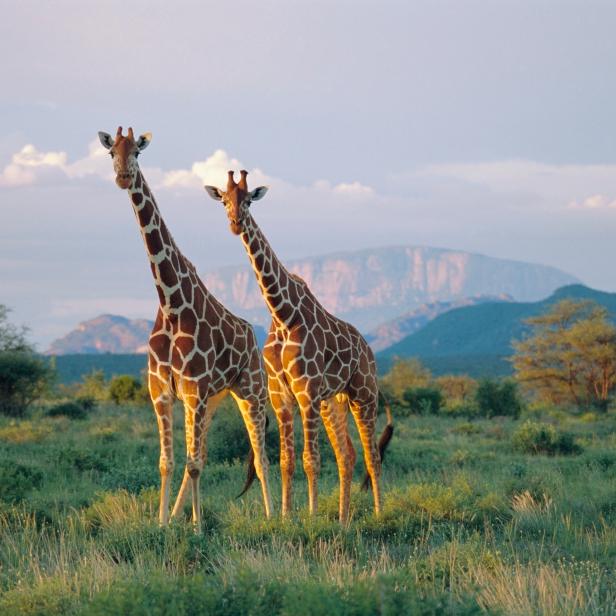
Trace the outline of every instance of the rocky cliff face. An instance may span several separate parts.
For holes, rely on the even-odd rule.
[[[65,336],[54,341],[45,354],[60,355],[75,353],[93,354],[106,353],[145,353],[147,349],[148,339],[154,323],[145,319],[139,319],[131,320],[121,316],[105,314],[81,323],[76,328]]]
[[[576,282],[575,278],[554,268],[533,264],[503,260],[464,252],[424,247],[407,246],[362,250],[287,261],[287,269],[302,276],[325,307],[334,314],[352,323],[364,332],[371,332],[372,341],[377,350],[394,343],[417,330],[430,320],[448,309],[474,302],[472,298],[491,297],[509,297],[518,301],[536,301],[546,297],[559,287]],[[86,353],[145,353],[152,322],[144,319],[132,320],[112,315],[102,315],[79,325],[77,329],[53,343],[47,352],[51,354]],[[234,312],[265,328],[269,329],[270,317],[247,259],[245,265],[220,269],[202,276],[210,290]],[[262,343],[266,332],[256,326],[257,339]],[[384,324],[380,330],[372,331]]]
[[[398,246],[334,254],[302,259],[285,261],[288,269],[304,278],[323,305],[334,314],[351,322],[363,331],[369,331],[383,323],[415,309],[424,304],[453,301],[483,295],[497,296],[506,295],[520,301],[535,301],[546,297],[557,288],[577,281],[574,277],[552,267],[492,258],[465,252],[426,247]],[[267,327],[270,320],[248,261],[244,266],[224,268],[205,274],[204,281],[217,297],[233,310],[255,322]]]

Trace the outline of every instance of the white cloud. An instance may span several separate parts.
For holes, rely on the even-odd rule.
[[[59,151],[41,152],[33,144],[28,144],[12,156],[11,162],[0,172],[0,187],[18,187],[43,183],[51,178],[63,178],[68,181],[92,175],[107,178],[112,176],[111,166],[106,152],[97,140],[90,143],[87,156],[69,164],[67,152]]]
[[[575,209],[605,209],[607,208],[616,209],[616,199],[610,198],[602,194],[596,194],[587,197],[580,201],[571,201],[568,207]]]
[[[340,183],[333,186],[328,180],[317,180],[313,185],[314,189],[321,192],[325,192],[340,196],[357,197],[365,197],[375,195],[375,191],[373,188],[356,181],[348,183]]]
[[[10,163],[5,167],[0,175],[0,186],[14,187],[33,184],[41,174],[47,173],[51,170],[65,168],[67,157],[65,152],[41,152],[37,150],[35,146],[31,144],[27,144],[19,151],[13,155]]]

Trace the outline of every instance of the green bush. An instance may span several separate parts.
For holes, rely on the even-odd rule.
[[[2,460],[0,463],[0,500],[9,503],[19,502],[24,499],[28,492],[37,487],[42,483],[43,475],[39,470],[8,460]]]
[[[573,435],[567,432],[559,432],[552,425],[533,421],[527,419],[514,433],[512,437],[512,443],[515,449],[524,453],[538,454],[543,453],[550,455],[560,454],[565,455],[581,454],[582,448],[576,443]]]
[[[519,395],[517,385],[515,382],[508,380],[500,382],[488,379],[485,379],[480,382],[475,395],[475,401],[479,411],[479,415],[490,418],[496,416],[508,416],[518,419],[522,408],[522,402]]]
[[[85,419],[88,413],[85,407],[77,401],[69,401],[57,404],[48,409],[46,413],[48,417],[53,417],[64,416],[70,419]]]
[[[129,375],[121,375],[112,378],[109,385],[109,397],[114,403],[119,405],[124,403],[141,401],[140,394],[142,389],[142,385],[140,381],[134,377]]]
[[[23,416],[30,405],[42,395],[51,382],[53,375],[53,371],[47,363],[30,352],[11,352],[0,352],[0,413],[11,416],[18,417]]]
[[[60,464],[66,467],[73,468],[81,472],[94,470],[104,472],[109,470],[109,463],[97,452],[71,446],[59,450],[57,459]]]
[[[407,388],[403,394],[403,400],[408,405],[409,413],[426,415],[429,414],[437,414],[440,410],[443,404],[443,395],[439,389],[430,387]]]

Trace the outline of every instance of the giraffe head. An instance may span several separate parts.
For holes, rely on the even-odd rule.
[[[246,215],[250,206],[251,202],[261,199],[266,194],[268,187],[262,186],[257,188],[252,191],[248,190],[246,178],[248,173],[245,169],[240,171],[240,181],[235,184],[234,177],[234,173],[231,169],[228,173],[227,189],[224,191],[213,186],[205,186],[206,191],[214,199],[222,202],[226,209],[230,225],[231,231],[236,235],[242,233]]]
[[[140,152],[147,147],[151,140],[151,133],[145,133],[135,140],[132,128],[129,127],[127,136],[122,136],[122,127],[120,126],[117,131],[115,140],[107,133],[99,131],[98,135],[102,145],[108,150],[111,156],[116,174],[116,184],[122,189],[128,189],[132,183],[138,169],[137,158]]]

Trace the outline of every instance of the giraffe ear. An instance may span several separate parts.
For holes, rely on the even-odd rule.
[[[147,147],[151,141],[153,135],[149,132],[141,135],[138,139],[136,143],[137,148],[141,151]]]
[[[111,147],[113,147],[114,142],[110,134],[109,134],[105,132],[99,131],[98,134],[99,139],[102,145],[107,149],[111,149]]]
[[[213,199],[218,201],[222,201],[222,198],[223,194],[221,190],[216,187],[207,185],[204,187],[209,196]]]
[[[260,186],[255,189],[250,193],[250,197],[251,201],[255,201],[259,200],[264,197],[268,190],[268,186]]]

